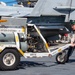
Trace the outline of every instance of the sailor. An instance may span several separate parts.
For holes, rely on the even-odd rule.
[[[18,6],[20,7],[24,7],[22,2],[18,2]]]
[[[71,46],[70,46],[68,51],[67,54],[67,58],[66,62],[70,61],[69,60],[69,58],[72,54],[75,48],[75,20],[71,22],[71,27],[73,31],[73,33],[71,39]]]

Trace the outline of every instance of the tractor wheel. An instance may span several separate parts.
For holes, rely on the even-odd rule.
[[[20,56],[17,50],[11,49],[5,49],[0,55],[0,68],[3,70],[11,70],[16,69],[19,64],[20,60]]]
[[[58,53],[56,56],[56,60],[58,64],[65,64],[66,62],[66,57],[67,59],[66,52],[61,52],[63,53]]]

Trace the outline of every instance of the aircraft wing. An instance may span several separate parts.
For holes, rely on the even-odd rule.
[[[13,16],[11,15],[16,13],[7,12],[5,13],[6,12],[0,12],[0,16]]]
[[[8,6],[0,6],[0,16],[9,16],[13,17],[17,16],[15,17],[27,16],[32,12],[33,8],[24,7],[20,7]]]

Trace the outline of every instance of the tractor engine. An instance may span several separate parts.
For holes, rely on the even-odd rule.
[[[27,27],[28,31],[27,30],[28,34],[28,38],[27,42],[28,40],[29,49],[26,51],[31,52],[46,52],[45,44],[44,43],[37,32],[36,31],[34,27],[30,26]]]

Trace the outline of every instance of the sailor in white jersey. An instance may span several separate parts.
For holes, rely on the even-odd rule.
[[[75,22],[74,20],[71,24],[71,25],[73,32],[72,36],[71,37],[71,45],[67,53],[67,58],[66,62],[70,61],[69,60],[70,55],[71,56],[75,48]]]

